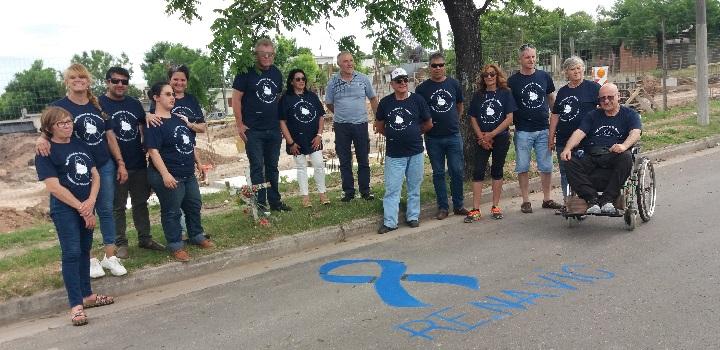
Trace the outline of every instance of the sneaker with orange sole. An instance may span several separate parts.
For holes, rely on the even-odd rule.
[[[481,219],[482,215],[480,210],[478,209],[472,208],[474,209],[470,210],[464,220],[465,223],[471,223],[475,221],[479,221]]]
[[[498,220],[503,218],[502,210],[498,207],[496,206],[492,206],[491,211],[492,218]]]

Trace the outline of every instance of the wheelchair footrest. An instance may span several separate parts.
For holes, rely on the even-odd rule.
[[[585,214],[588,208],[586,201],[581,198],[577,196],[569,196],[566,201],[566,214]]]

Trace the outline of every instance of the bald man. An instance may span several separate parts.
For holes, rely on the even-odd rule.
[[[601,108],[589,113],[582,121],[579,127],[571,136],[561,154],[561,158],[567,162],[567,177],[570,185],[578,195],[588,203],[587,214],[616,213],[614,203],[620,193],[620,189],[631,173],[632,167],[632,156],[629,150],[640,138],[642,125],[638,113],[626,107],[619,104],[619,94],[617,86],[613,84],[606,84],[600,88],[598,100]],[[589,176],[598,168],[612,169],[613,173],[604,189],[595,189]],[[587,136],[587,139],[582,156],[572,154],[572,150]],[[603,192],[601,196],[596,195],[599,190]]]

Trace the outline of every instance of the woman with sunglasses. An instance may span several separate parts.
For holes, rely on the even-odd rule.
[[[41,115],[41,131],[51,145],[52,153],[48,155],[35,155],[35,165],[39,180],[44,182],[46,188],[50,194],[50,215],[54,223],[60,244],[62,259],[62,274],[71,310],[71,323],[77,327],[88,323],[84,308],[113,304],[112,297],[92,293],[89,274],[90,266],[90,252],[92,247],[93,231],[96,223],[94,214],[92,209],[100,188],[100,177],[91,153],[83,142],[73,137],[73,116],[67,111],[59,107],[48,107]]]
[[[172,112],[175,102],[175,94],[172,87],[167,82],[155,83],[148,92],[148,97],[156,103],[155,114],[163,119],[162,125],[149,127],[145,133],[144,143],[151,160],[151,165],[148,170],[148,181],[159,198],[161,209],[161,222],[167,243],[167,248],[172,252],[175,259],[182,262],[190,261],[190,257],[184,248],[181,225],[181,209],[184,214],[190,243],[195,244],[204,249],[214,248],[214,243],[205,237],[200,214],[202,203],[194,167],[195,153],[195,134],[188,128],[185,118]]]
[[[478,83],[478,90],[473,97],[468,113],[473,130],[477,139],[475,157],[475,166],[473,174],[473,208],[465,218],[463,222],[471,223],[481,218],[480,203],[481,205],[482,184],[484,180],[489,158],[492,156],[492,162],[490,172],[492,179],[492,203],[491,214],[494,219],[502,219],[503,215],[499,203],[502,191],[504,167],[505,161],[510,145],[510,134],[508,128],[513,122],[513,112],[517,110],[514,98],[507,84],[507,80],[502,70],[496,64],[487,64],[482,68]]]
[[[123,183],[127,181],[128,173],[113,128],[112,120],[103,110],[98,99],[91,91],[90,87],[92,83],[89,71],[83,65],[75,63],[68,67],[64,73],[64,80],[67,90],[67,96],[50,104],[65,109],[73,116],[74,128],[73,136],[84,143],[88,148],[92,156],[100,176],[100,187],[96,202],[88,203],[90,211],[97,210],[104,247],[104,257],[101,262],[96,258],[90,259],[90,277],[95,278],[106,276],[102,268],[109,269],[114,276],[126,275],[127,271],[116,256],[116,228],[113,213],[115,186],[116,181]],[[36,143],[37,154],[47,156],[52,153],[51,145],[45,136],[41,136]]]
[[[324,165],[322,153],[322,136],[324,125],[325,110],[317,95],[307,89],[307,79],[303,69],[294,69],[289,72],[286,85],[286,92],[282,97],[279,104],[280,127],[286,142],[287,153],[293,156],[297,173],[298,182],[303,199],[303,207],[312,207],[309,195],[307,171],[307,157],[309,154],[314,171],[313,174],[318,190],[321,203],[328,206],[330,202],[326,194]]]
[[[549,150],[557,149],[558,166],[560,171],[562,192],[566,199],[568,195],[568,184],[566,172],[566,162],[561,159],[561,154],[569,138],[578,127],[585,116],[591,111],[596,109],[598,104],[597,100],[600,87],[598,83],[584,79],[585,63],[580,57],[572,56],[563,62],[562,67],[568,81],[566,85],[560,88],[557,94],[550,119],[548,146]],[[585,146],[583,141],[578,147]]]

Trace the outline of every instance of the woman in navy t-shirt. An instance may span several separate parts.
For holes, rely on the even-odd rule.
[[[200,212],[202,204],[197,179],[195,175],[195,134],[189,129],[185,120],[181,115],[171,113],[175,102],[173,89],[168,83],[163,82],[154,84],[148,93],[149,98],[155,101],[156,105],[155,114],[162,119],[163,123],[158,126],[152,126],[146,129],[144,136],[144,143],[151,160],[151,165],[148,170],[148,179],[151,186],[156,193],[160,202],[161,210],[161,221],[168,248],[177,260],[184,262],[189,261],[190,257],[184,248],[184,243],[182,239],[181,216],[181,209],[184,214],[190,243],[195,244],[205,249],[214,247],[213,243],[205,237],[201,221]]]
[[[303,207],[312,207],[309,195],[307,171],[307,155],[309,155],[314,169],[313,175],[317,186],[321,203],[326,205],[330,203],[326,194],[325,181],[325,172],[322,151],[322,134],[324,126],[325,110],[317,95],[307,89],[307,77],[302,69],[293,69],[289,73],[286,86],[286,92],[282,97],[279,104],[279,111],[280,127],[286,142],[287,153],[293,156],[295,164],[300,191],[303,196]]]
[[[480,206],[482,190],[482,186],[489,158],[492,156],[491,174],[492,180],[493,204],[490,213],[495,220],[503,217],[499,204],[502,191],[503,177],[503,170],[510,143],[510,135],[508,128],[513,122],[513,112],[517,110],[514,98],[507,84],[507,80],[502,70],[497,65],[489,64],[482,68],[478,84],[479,89],[473,97],[468,113],[473,130],[477,140],[475,150],[475,167],[473,175],[473,208],[464,221],[468,223],[479,220],[481,216]]]
[[[112,274],[116,276],[126,275],[127,271],[115,255],[116,228],[113,213],[115,182],[125,183],[128,175],[113,128],[112,121],[107,114],[103,112],[98,100],[92,93],[90,89],[92,82],[89,71],[83,65],[75,63],[71,65],[64,73],[64,80],[67,90],[67,96],[50,104],[65,109],[72,115],[74,122],[74,129],[73,136],[84,144],[90,152],[93,158],[100,176],[100,189],[97,199],[96,208],[103,240],[105,255],[101,262],[96,258],[92,258],[90,262],[90,277],[95,278],[105,276],[104,268],[109,269]],[[37,146],[39,155],[49,155],[52,150],[46,138],[42,136],[38,140]]]
[[[59,107],[48,107],[41,116],[41,131],[51,144],[52,153],[48,155],[37,155],[34,160],[39,180],[44,182],[46,188],[50,194],[50,214],[56,229],[61,248],[62,262],[62,274],[71,310],[71,322],[77,326],[87,324],[87,317],[84,312],[84,307],[100,306],[113,303],[112,297],[92,293],[89,273],[90,265],[89,261],[94,229],[96,223],[93,211],[100,187],[100,177],[90,150],[80,141],[72,137],[73,133],[73,118],[69,112]]]

